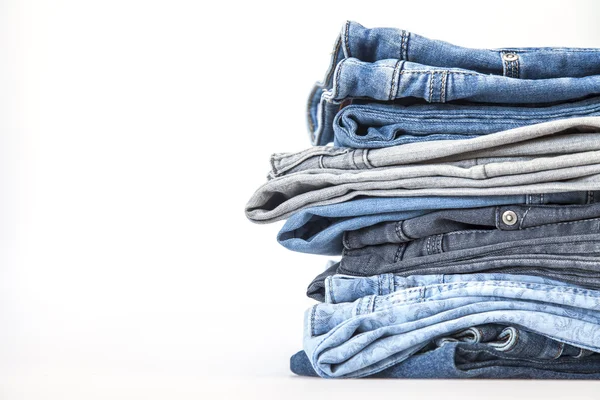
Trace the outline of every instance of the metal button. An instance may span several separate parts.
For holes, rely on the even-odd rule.
[[[518,59],[518,55],[514,53],[503,53],[502,56],[503,60],[508,61],[515,61]]]
[[[509,211],[505,211],[502,215],[502,220],[506,225],[510,225],[511,226],[515,224],[516,224],[518,218],[516,213],[512,211],[508,210]]]

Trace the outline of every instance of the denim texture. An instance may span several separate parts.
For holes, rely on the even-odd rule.
[[[331,62],[322,83],[315,85],[309,97],[307,116],[311,142],[316,145],[323,145],[333,141],[333,120],[344,100],[365,97],[381,101],[407,98],[411,101],[416,98],[430,103],[463,100],[474,102],[530,104],[554,102],[575,99],[600,92],[597,61],[598,49],[566,48],[510,48],[489,50],[465,48],[441,41],[428,39],[407,31],[390,28],[367,29],[356,23],[347,21],[335,43]]]
[[[438,338],[428,346],[404,362],[410,365],[413,358],[422,359],[424,355],[442,354],[438,349],[453,343],[458,346],[448,346],[459,350],[454,358],[457,370],[468,370],[507,366],[520,367],[538,367],[544,364],[548,371],[562,372],[567,371],[583,373],[600,372],[600,355],[592,352],[562,343],[541,335],[513,326],[506,326],[495,324],[485,324],[454,333],[448,336]],[[291,358],[291,370],[300,375],[317,376],[304,352],[300,352]],[[463,342],[475,346],[462,346]],[[419,364],[428,364],[420,359]],[[438,362],[443,363],[443,358],[439,358]],[[449,376],[442,375],[436,377],[444,378]]]
[[[401,276],[392,274],[384,274],[361,277],[337,274],[325,278],[325,303],[334,304],[349,303],[368,296],[383,296],[390,295],[396,292],[416,287],[422,287],[435,285],[472,282],[515,281],[523,280],[529,283],[536,284],[566,286],[565,282],[537,276],[521,276],[502,273],[475,273],[477,274],[454,275],[441,274]],[[571,287],[578,287],[576,284]]]
[[[444,241],[444,234],[455,235],[464,235],[460,240],[467,243],[470,237],[477,236],[477,232],[481,232],[483,237],[495,230],[509,232],[522,230],[526,237],[533,231],[527,229],[540,227],[545,232],[552,227],[543,226],[569,222],[576,223],[582,220],[588,220],[600,217],[600,203],[584,205],[546,205],[542,206],[513,204],[506,206],[485,207],[468,209],[443,210],[404,220],[385,222],[358,230],[346,231],[343,238],[344,247],[349,250],[389,243],[406,243],[429,237],[429,240]],[[512,240],[519,240],[516,235],[507,234],[504,238]],[[555,225],[559,228],[566,225]],[[508,215],[511,220],[505,220]],[[444,246],[446,252],[449,248]],[[592,224],[591,229],[596,228]]]
[[[271,156],[271,170],[268,176],[271,180],[301,172],[315,174],[321,171],[332,173],[336,170],[354,172],[379,169],[386,167],[417,165],[428,165],[438,163],[456,163],[463,166],[470,165],[465,160],[480,159],[482,164],[493,158],[528,159],[539,157],[547,157],[597,151],[600,145],[600,117],[584,117],[553,121],[506,130],[468,140],[440,141],[423,142],[377,149],[361,149],[337,148],[326,146],[314,147],[295,153],[277,153]]]
[[[483,324],[516,325],[523,329],[566,344],[596,352],[600,351],[600,292],[571,286],[561,282],[550,284],[535,283],[526,276],[513,276],[510,281],[466,281],[420,286],[404,289],[385,296],[366,296],[352,303],[332,304],[319,304],[312,307],[305,313],[304,349],[313,367],[319,376],[330,378],[352,378],[372,375],[404,361],[421,350],[434,339],[464,329]]]
[[[361,277],[390,274],[400,277],[405,277],[417,274],[461,274],[498,273],[535,276],[556,280],[573,285],[577,285],[591,289],[600,290],[600,263],[597,254],[572,254],[583,248],[596,247],[597,235],[592,239],[581,242],[568,243],[573,238],[567,238],[565,243],[561,238],[551,242],[545,239],[539,240],[546,243],[535,248],[536,252],[528,254],[507,255],[500,251],[493,254],[468,256],[469,250],[455,255],[454,259],[438,263],[440,255],[429,256],[406,261],[401,264],[377,262],[377,258],[370,259],[370,263],[361,265],[347,259],[344,265],[339,262],[330,262],[325,270],[314,278],[307,288],[307,296],[318,301],[325,301],[326,279],[334,275],[345,275]],[[511,252],[510,248],[505,253]],[[543,252],[548,251],[549,255]]]
[[[414,197],[370,198],[354,200],[330,205],[308,208],[291,215],[277,235],[277,239],[279,243],[290,250],[313,254],[334,255],[340,255],[343,249],[342,242],[342,236],[344,232],[357,230],[387,221],[395,221],[414,216],[421,215],[427,211],[513,204],[537,205],[542,204],[590,204],[600,200],[600,191],[507,196],[437,197]]]
[[[419,104],[408,105],[375,103],[353,104],[344,107],[336,115],[333,121],[334,139],[335,146],[351,148],[380,148],[425,141],[466,139],[514,128],[560,119],[600,115],[600,98],[596,97],[580,101],[535,108],[508,106],[440,104],[423,105]]]
[[[506,326],[495,324],[486,324],[466,329],[455,333],[447,337],[437,338],[431,346],[440,347],[447,343],[454,342],[479,343],[484,343],[492,349],[502,353],[503,356],[528,360],[554,360],[564,357],[571,357],[582,358],[587,357],[595,353],[553,340],[547,337],[512,326]]]
[[[416,354],[401,362],[365,378],[428,379],[571,379],[575,380],[584,379],[600,379],[600,355],[596,354],[583,358],[568,358],[562,357],[556,360],[536,360],[507,357],[500,352],[489,348],[486,344],[473,344],[454,342],[421,354]],[[303,376],[318,377],[305,352],[301,350],[290,358],[290,368],[293,373]]]
[[[313,206],[340,203],[360,196],[379,197],[478,196],[530,194],[593,190],[600,188],[600,151],[577,151],[570,153],[561,147],[545,142],[543,147],[561,155],[535,157],[518,161],[499,158],[497,162],[492,162],[493,157],[484,159],[467,159],[454,162],[443,162],[444,157],[467,157],[474,151],[489,150],[495,147],[508,144],[515,139],[538,138],[573,129],[600,129],[600,116],[563,120],[528,126],[467,140],[426,142],[373,150],[360,150],[361,168],[372,168],[364,170],[354,166],[350,169],[337,168],[311,169],[289,173],[291,168],[307,162],[307,157],[313,160],[324,160],[313,154],[302,153],[286,157],[285,168],[288,174],[271,179],[259,188],[246,205],[246,214],[249,219],[258,222],[269,222],[287,218],[295,212]],[[341,157],[348,156],[355,162],[359,154],[343,148]],[[331,149],[315,147],[314,151],[330,153]],[[586,134],[587,138],[600,139],[600,134]],[[342,164],[348,164],[344,159],[339,159]],[[276,173],[281,174],[283,170],[278,168]],[[373,164],[378,159],[382,165]],[[414,162],[422,162],[418,164],[405,165]],[[535,146],[528,143],[525,147]]]
[[[348,20],[336,41],[325,79],[313,87],[307,103],[307,119],[312,147],[301,152],[272,154],[267,181],[257,189],[245,206],[245,215],[254,223],[268,223],[288,219],[276,238],[287,249],[313,254],[342,255],[338,262],[333,261],[309,284],[307,295],[321,302],[309,308],[304,315],[303,350],[289,360],[293,373],[328,378],[489,378],[600,379],[600,76],[599,49],[575,48],[517,48],[483,49],[466,48],[394,28],[369,29]]]
[[[397,244],[385,244],[344,251],[340,265],[341,269],[351,271],[364,271],[375,265],[383,272],[408,268],[431,267],[451,262],[457,262],[490,256],[496,257],[517,256],[530,257],[537,254],[542,254],[547,257],[553,255],[569,255],[600,259],[600,218],[581,220],[536,226],[519,230],[468,230],[451,232]]]

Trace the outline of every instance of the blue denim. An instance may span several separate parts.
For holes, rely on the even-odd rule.
[[[484,343],[493,351],[500,352],[503,357],[508,357],[527,360],[555,360],[561,358],[586,358],[595,353],[553,340],[542,335],[527,331],[515,326],[506,326],[495,324],[485,324],[457,332],[447,337],[438,338],[426,348],[422,352],[454,342],[477,343]]]
[[[453,365],[457,371],[503,366],[540,368],[555,372],[574,372],[579,373],[600,372],[600,355],[595,353],[559,342],[538,334],[527,331],[514,326],[506,326],[494,324],[485,324],[454,333],[450,336],[438,338],[426,347],[396,367],[401,368],[402,364],[412,364],[411,360],[417,358],[423,363],[427,364],[423,355],[432,353],[441,354],[437,349],[455,343],[462,343],[457,346]],[[292,371],[300,375],[317,376],[304,352],[299,352],[291,358],[290,363]],[[463,342],[475,346],[462,346]],[[392,367],[383,371],[384,374],[395,367]],[[440,358],[439,363],[448,362]],[[448,377],[443,375],[435,377],[441,378]]]
[[[348,303],[356,301],[368,296],[387,296],[396,292],[416,287],[420,287],[445,284],[472,282],[513,281],[522,281],[535,284],[566,286],[565,282],[558,280],[535,276],[516,275],[501,273],[478,273],[474,274],[454,275],[441,274],[401,276],[390,274],[384,274],[360,277],[338,274],[328,276],[325,280],[325,303],[334,304]],[[569,285],[574,288],[580,287],[576,285]]]
[[[579,221],[600,218],[600,204],[597,198],[593,200],[593,204],[545,205],[507,205],[466,209],[449,209],[437,211],[418,217],[390,222],[384,222],[362,229],[345,232],[343,239],[344,248],[349,250],[390,243],[407,243],[426,238],[444,241],[444,234],[460,235],[462,243],[467,242],[469,237],[479,242],[470,247],[479,246],[492,243],[480,240],[486,233],[523,231],[534,232],[530,228],[546,229],[545,225],[560,227],[567,226],[571,223],[575,224]],[[445,242],[443,251],[449,251],[453,245]],[[514,235],[504,239],[519,240]],[[565,229],[561,234],[566,235]],[[543,235],[550,235],[547,231]],[[465,243],[462,247],[469,247]]]
[[[597,64],[598,49],[568,48],[509,48],[492,50],[464,48],[440,41],[428,39],[406,31],[390,28],[366,29],[358,24],[348,20],[336,42],[330,65],[322,83],[316,85],[309,97],[307,116],[312,143],[322,145],[333,141],[333,120],[339,109],[348,103],[347,99],[358,98],[369,98],[381,101],[389,101],[400,98],[421,99],[430,103],[457,100],[510,104],[545,103],[576,99],[599,92],[600,78],[600,69]]]
[[[278,234],[277,239],[279,243],[290,250],[312,254],[335,255],[341,254],[343,249],[342,238],[344,232],[363,228],[387,221],[395,221],[420,215],[434,210],[470,208],[512,204],[588,204],[600,199],[600,191],[536,195],[461,197],[421,197],[369,198],[304,209],[292,215],[287,221]]]
[[[474,261],[510,261],[509,267],[532,266],[522,263],[531,258],[537,263],[543,258],[549,261],[545,267],[548,273],[583,276],[586,269],[584,265],[590,265],[587,275],[592,275],[590,282],[581,281],[580,284],[598,282],[600,262],[600,234],[598,234],[599,218],[550,224],[520,230],[509,231],[497,230],[474,230],[460,231],[431,236],[405,243],[370,246],[352,250],[345,249],[340,264],[339,272],[355,275],[369,275],[392,272],[412,272],[422,274],[434,273],[437,268],[444,268],[444,273],[453,273],[446,270],[453,265],[455,273],[465,273],[470,272],[465,264]],[[519,259],[515,264],[514,259]]]
[[[516,325],[525,330],[580,348],[596,352],[600,351],[600,292],[573,287],[563,283],[542,284],[526,276],[512,276],[509,281],[470,281],[460,282],[460,277],[450,283],[437,284],[407,288],[385,296],[366,296],[352,303],[332,304],[317,304],[305,312],[304,349],[314,369],[320,376],[328,378],[354,378],[372,375],[404,361],[421,350],[434,339],[469,327],[486,324]]]
[[[510,129],[559,119],[600,115],[600,98],[595,97],[576,102],[533,108],[510,106],[438,104],[423,105],[419,104],[408,105],[372,103],[348,105],[339,111],[333,120],[334,144],[341,147],[360,148],[379,148],[425,141],[466,139]]]
[[[486,344],[471,344],[457,342],[445,344],[441,347],[421,354],[415,354],[404,361],[367,377],[368,378],[431,379],[600,379],[600,355],[596,354],[585,358],[579,358],[547,360],[516,359],[504,356],[499,352],[491,350]],[[290,370],[296,375],[318,377],[305,352],[301,351],[290,357]],[[485,361],[478,361],[481,357]]]

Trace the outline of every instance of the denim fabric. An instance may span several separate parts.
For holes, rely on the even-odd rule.
[[[250,220],[265,222],[287,218],[292,214],[307,207],[339,203],[361,196],[378,197],[473,196],[513,195],[533,193],[552,193],[600,189],[600,151],[586,151],[550,157],[537,157],[524,161],[508,161],[490,162],[491,158],[482,160],[468,158],[454,165],[440,161],[414,165],[399,165],[392,168],[377,168],[372,162],[379,159],[384,166],[395,163],[410,163],[413,158],[423,162],[451,156],[468,157],[473,150],[486,150],[509,143],[516,138],[549,136],[573,128],[589,128],[600,129],[600,116],[563,120],[529,126],[467,140],[418,143],[368,151],[361,149],[362,168],[375,167],[371,170],[339,169],[308,170],[289,173],[289,168],[306,162],[305,154],[287,158],[286,165],[289,175],[282,176],[272,179],[260,187],[246,205],[246,215]],[[564,152],[564,148],[552,146],[551,150],[559,154]],[[325,148],[316,148],[316,151],[330,152]],[[585,136],[600,139],[600,134]],[[353,159],[359,154],[349,153]],[[315,160],[315,154],[310,154],[311,160]],[[545,149],[553,143],[545,143]],[[401,154],[407,156],[400,161]]]
[[[369,376],[402,362],[417,352],[434,339],[469,327],[486,324],[514,325],[560,342],[595,352],[600,351],[600,292],[573,287],[560,283],[550,285],[530,282],[528,276],[516,276],[510,281],[457,282],[415,287],[398,291],[386,296],[366,296],[352,303],[315,305],[305,312],[305,325],[304,349],[315,371],[322,377],[335,378],[348,378]]]
[[[597,49],[567,48],[511,48],[491,50],[464,48],[440,41],[428,39],[406,31],[388,28],[365,29],[357,23],[347,22],[335,44],[332,59],[323,81],[315,86],[310,94],[307,112],[308,124],[312,143],[322,145],[333,141],[332,121],[345,97],[369,97],[384,101],[407,97],[421,98],[429,102],[444,102],[461,99],[479,102],[530,103],[544,103],[582,97],[588,94],[598,93],[598,80]]]
[[[454,275],[441,274],[402,276],[391,274],[384,274],[360,277],[336,274],[325,278],[325,303],[336,304],[353,302],[367,296],[384,296],[415,287],[457,283],[476,282],[511,281],[525,281],[529,283],[562,286],[568,286],[565,282],[537,276],[522,276],[503,273],[480,273],[476,274]],[[570,287],[577,287],[575,284]]]
[[[302,172],[315,174],[321,170],[332,173],[336,170],[352,171],[377,170],[383,167],[403,166],[419,164],[446,163],[476,159],[518,157],[531,158],[545,156],[567,155],[598,150],[600,145],[600,117],[585,117],[559,120],[511,129],[465,140],[423,142],[377,149],[357,149],[325,147],[313,147],[297,153],[277,153],[272,155],[271,160],[272,168],[268,176],[271,179]]]
[[[445,197],[371,198],[355,200],[326,206],[315,207],[302,210],[292,215],[279,232],[277,238],[279,243],[290,250],[314,254],[339,255],[342,251],[342,236],[345,231],[352,231],[371,226],[386,221],[396,221],[429,211],[512,204],[589,204],[600,200],[600,191],[596,192],[576,192],[534,195],[471,197]]]
[[[530,256],[538,254],[551,255],[568,255],[594,257],[600,259],[600,218],[563,222],[510,231],[496,230],[470,230],[451,232],[399,244],[385,244],[344,251],[340,267],[348,271],[365,271],[373,266],[383,272],[407,268],[432,267],[437,265],[488,256]]]
[[[595,353],[553,340],[547,337],[512,326],[506,326],[495,324],[486,324],[467,329],[453,334],[447,337],[443,337],[435,339],[431,346],[440,347],[447,343],[454,342],[477,343],[484,343],[492,349],[502,353],[504,356],[529,360],[554,360],[563,357],[575,357],[580,358],[587,357]]]
[[[597,253],[590,255],[587,248],[596,248],[600,235],[596,235],[591,238],[578,241],[576,238],[559,238],[555,241],[539,240],[545,244],[537,247],[533,246],[535,252],[528,254],[507,255],[512,249],[484,255],[476,254],[469,258],[469,250],[462,252],[459,257],[439,263],[440,254],[406,261],[399,265],[392,263],[386,263],[375,257],[362,265],[346,259],[344,265],[340,263],[329,263],[325,271],[315,277],[307,289],[307,296],[318,301],[325,301],[326,279],[333,275],[367,276],[393,274],[399,277],[405,277],[417,274],[457,274],[498,273],[536,276],[555,280],[592,289],[600,290],[600,259]]]
[[[426,348],[407,359],[404,363],[411,364],[411,360],[416,358],[422,360],[424,355],[434,353],[438,348],[451,344],[460,344],[454,349],[460,349],[455,356],[456,367],[461,370],[480,369],[483,363],[486,367],[509,365],[531,367],[535,368],[546,361],[551,361],[545,366],[551,371],[600,372],[600,355],[589,351],[565,344],[535,333],[523,330],[517,327],[492,324],[486,324],[454,333],[449,336],[438,338]],[[300,375],[317,376],[304,352],[300,352],[291,358],[291,370]],[[462,343],[473,344],[480,346],[462,346]],[[441,378],[446,376],[437,376]]]
[[[524,107],[506,106],[438,104],[423,105],[419,104],[410,105],[370,103],[349,105],[340,110],[333,120],[334,142],[336,146],[352,148],[380,148],[425,141],[466,139],[514,128],[560,119],[600,115],[600,98],[597,97],[581,101],[532,109]]]
[[[367,377],[369,378],[440,379],[583,379],[600,379],[600,355],[594,354],[585,358],[566,358],[562,357],[556,360],[546,360],[516,359],[505,356],[500,352],[491,349],[485,344],[471,344],[457,342],[446,344],[439,348],[420,354],[415,354],[403,362],[390,367]],[[290,358],[290,370],[296,375],[318,377],[304,351],[300,351]]]
[[[491,243],[478,239],[495,235],[494,231],[506,233],[498,237],[500,241],[507,240],[517,241],[520,237],[531,238],[536,236],[536,232],[541,230],[545,234],[554,228],[560,230],[553,234],[565,235],[568,230],[569,223],[577,225],[580,221],[600,218],[600,203],[585,205],[549,205],[541,206],[525,205],[514,205],[438,211],[410,219],[382,223],[362,229],[345,232],[343,239],[344,247],[349,250],[383,244],[394,243],[398,244],[412,242],[425,238],[429,241],[436,240],[447,251],[453,247],[451,236],[461,235],[461,245],[466,247],[479,246]],[[521,230],[524,235],[508,233]],[[589,229],[594,229],[596,225],[592,224]]]

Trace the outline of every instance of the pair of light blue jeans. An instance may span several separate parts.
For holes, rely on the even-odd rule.
[[[492,350],[486,344],[454,342],[446,344],[436,349],[422,353],[417,353],[406,360],[367,377],[368,378],[415,379],[568,379],[577,380],[588,379],[592,380],[600,379],[600,355],[596,354],[583,358],[573,358],[567,359],[563,357],[555,360],[539,360],[508,357],[500,352]],[[303,376],[318,376],[304,351],[300,351],[291,357],[290,366],[293,373]]]
[[[429,275],[406,280],[402,288],[386,295],[368,295],[351,302],[335,304],[324,303],[313,306],[305,314],[304,349],[317,375],[327,378],[354,378],[370,376],[402,362],[420,351],[433,340],[467,328],[484,324],[516,325],[523,329],[569,345],[595,352],[600,351],[600,292],[554,281],[540,282],[540,278],[523,275],[488,276],[483,280],[478,280],[474,275],[440,276]]]

